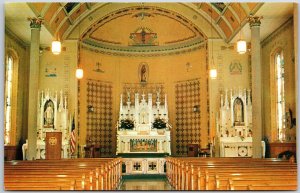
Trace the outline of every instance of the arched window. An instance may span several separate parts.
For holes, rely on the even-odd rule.
[[[13,66],[14,60],[12,56],[8,56],[7,58],[6,65],[6,70],[5,95],[5,128],[4,141],[5,145],[11,144],[10,143],[10,136],[11,132],[12,118],[11,106],[12,98],[12,86],[13,70]]]
[[[276,99],[277,97],[276,104],[276,113],[277,117],[276,118],[277,122],[278,138],[280,141],[285,140],[285,102],[284,83],[284,63],[283,52],[281,51],[275,54],[275,68],[276,76],[275,74],[276,80]]]

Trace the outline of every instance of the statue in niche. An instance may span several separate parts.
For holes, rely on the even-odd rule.
[[[234,105],[234,121],[235,125],[240,125],[243,121],[244,123],[243,114],[243,104],[241,100],[242,99],[237,98],[236,100],[235,98]]]
[[[45,104],[44,117],[44,126],[47,127],[53,127],[54,121],[54,106],[52,101],[50,100]]]
[[[148,75],[148,65],[145,63],[141,63],[139,69],[139,75],[140,79],[139,77],[141,83],[147,83]]]

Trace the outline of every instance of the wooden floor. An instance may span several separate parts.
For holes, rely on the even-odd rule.
[[[170,185],[167,181],[166,179],[125,179],[121,185],[119,190],[172,190],[172,189]]]

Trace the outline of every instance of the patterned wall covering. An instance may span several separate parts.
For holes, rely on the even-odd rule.
[[[201,140],[200,127],[200,113],[201,115],[200,108],[200,79],[192,79],[194,80],[189,80],[175,83],[175,110],[176,108],[175,123],[176,127],[175,134],[175,138],[173,144],[175,144],[175,151],[174,153],[178,156],[187,156],[187,144],[200,144]]]
[[[134,104],[134,93],[139,93],[140,95],[140,100],[141,98],[141,94],[145,93],[145,98],[147,102],[148,97],[148,93],[152,93],[152,104],[155,105],[156,103],[156,99],[157,95],[156,94],[159,90],[160,92],[160,104],[163,105],[164,103],[165,91],[164,84],[162,83],[148,83],[144,85],[140,83],[124,83],[123,88],[123,93],[122,91],[123,97],[123,101],[124,105],[126,104],[127,100],[127,92],[130,92],[131,96],[130,101],[131,99],[131,104]]]
[[[103,157],[108,156],[114,156],[115,152],[113,143],[112,139],[115,135],[113,131],[113,124],[112,120],[113,110],[112,106],[113,104],[112,89],[113,91],[112,83],[95,80],[87,80],[87,104],[93,107],[93,112],[87,112],[87,136],[86,138],[91,140],[91,143],[95,143],[95,145],[99,145],[101,149],[100,155]]]

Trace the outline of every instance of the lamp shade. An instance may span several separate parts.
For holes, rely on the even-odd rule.
[[[210,78],[212,79],[216,79],[217,77],[217,69],[213,68],[211,69],[210,70]]]
[[[246,53],[247,49],[247,45],[245,40],[241,40],[241,39],[237,41],[237,51],[239,54],[243,54]]]
[[[76,78],[78,79],[82,79],[83,77],[83,69],[79,68],[77,68],[76,71]]]
[[[61,52],[61,42],[56,40],[54,41],[52,41],[52,53],[56,55],[60,54]]]

